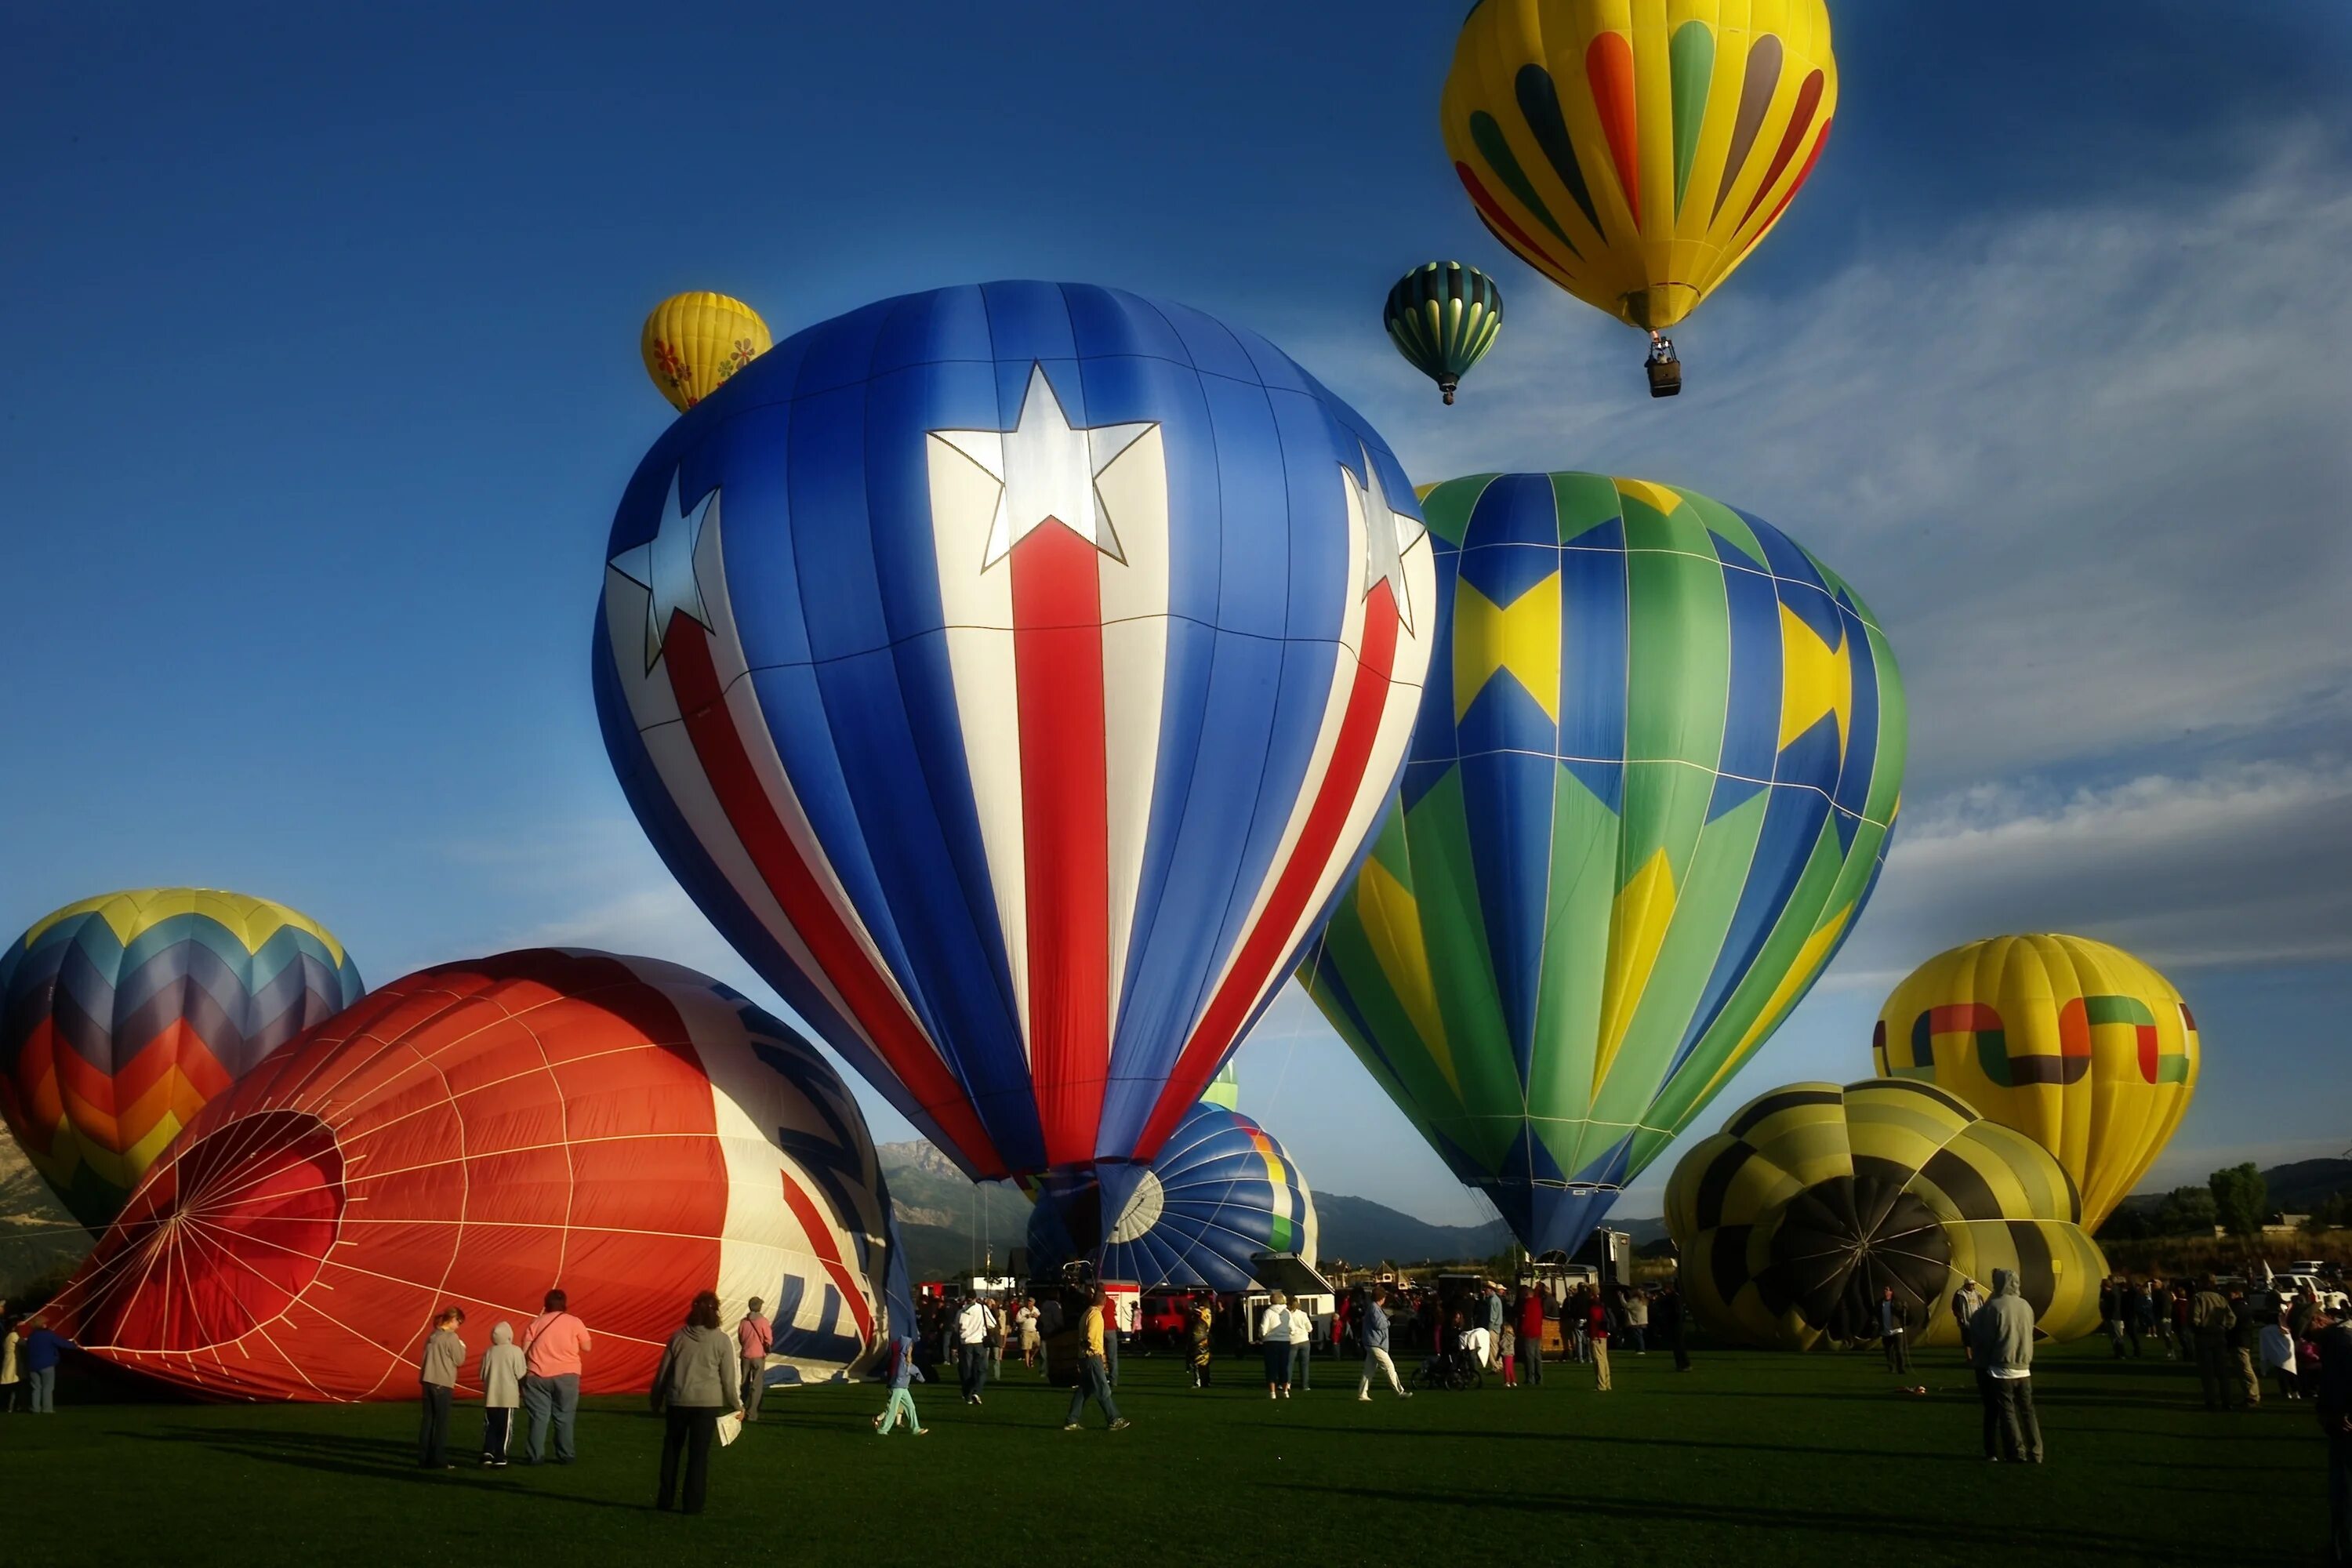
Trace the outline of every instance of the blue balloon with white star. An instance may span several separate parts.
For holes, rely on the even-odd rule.
[[[658,438],[625,492],[612,529],[593,664],[599,711],[614,769],[648,837],[700,909],[806,1021],[975,1178],[1150,1161],[1312,942],[1395,785],[1428,661],[1434,583],[1432,552],[1408,479],[1372,426],[1267,341],[1187,308],[1087,285],[1007,281],[886,300],[804,331],[748,364]]]

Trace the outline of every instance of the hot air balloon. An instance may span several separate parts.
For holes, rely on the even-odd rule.
[[[1066,1181],[1049,1181],[1031,1213],[1027,1239],[1034,1268],[1049,1271],[1080,1257],[1091,1263],[1097,1278],[1134,1281],[1147,1289],[1166,1286],[1241,1291],[1254,1285],[1252,1255],[1274,1251],[1315,1257],[1317,1222],[1311,1193],[1283,1149],[1249,1117],[1204,1100],[1188,1114],[1150,1166],[1116,1165]]]
[[[527,1322],[547,1289],[562,1287],[596,1337],[583,1384],[589,1393],[643,1390],[691,1297],[716,1289],[730,1323],[759,1295],[777,1326],[770,1381],[838,1377],[883,1342],[885,1324],[911,1321],[882,1176],[863,1120],[839,1077],[793,1032],[713,980],[670,963],[600,953],[534,950],[429,968],[387,985],[274,1055],[205,1109],[152,1169],[58,1302],[76,1339],[103,1360],[215,1396],[274,1400],[413,1399],[417,1350],[440,1308],[461,1307],[480,1343],[496,1321]]]
[[[1437,384],[1446,405],[1453,405],[1460,379],[1485,356],[1495,342],[1503,318],[1501,290],[1482,271],[1457,262],[1431,262],[1409,272],[1391,289],[1383,310],[1383,323],[1402,358]]]
[[[191,889],[153,889],[110,894],[66,906],[34,924],[0,958],[0,1111],[32,1162],[76,1218],[96,1230],[114,1217],[142,1173],[207,1102],[298,1033],[359,1000],[363,989],[358,969],[335,937],[311,919],[282,905],[236,893]]]
[[[1238,1094],[1238,1079],[1233,1062],[1229,1060],[1212,1081],[1202,1096],[1203,1102],[1218,1106],[1229,1110],[1237,1109]]]
[[[1190,310],[1096,287],[1010,282],[887,300],[803,331],[740,373],[719,407],[691,411],[656,442],[619,505],[593,656],[607,752],[642,826],[695,902],[800,1015],[975,1180],[1153,1157],[1311,940],[1395,784],[1427,660],[1435,583],[1417,506],[1395,458],[1370,426],[1269,343]]]
[[[1899,791],[1906,728],[1900,680],[1885,637],[1846,584],[1771,525],[1685,489],[1633,479],[1568,473],[1482,476],[1433,486],[1423,503],[1437,551],[1434,659],[1400,796],[1305,974],[1322,1012],[1460,1178],[1484,1190],[1531,1251],[1573,1248],[1616,1195],[1730,1079],[1809,989],[1852,929],[1877,879]]]
[[[2074,935],[2033,934],[1991,938],[1954,948],[1925,963],[1892,993],[1874,1028],[1874,1056],[1882,1075],[1930,1081],[1960,1096],[1985,1115],[2030,1135],[2056,1156],[2082,1192],[2086,1224],[2095,1230],[2146,1173],[2175,1131],[2195,1091],[2200,1059],[2200,1034],[2189,1007],[2166,977],[2122,949]]]
[[[1838,102],[1838,79],[1826,0],[1477,0],[1464,24],[1441,101],[1442,134],[1478,216],[1504,245],[1573,296],[1653,335],[1653,395],[1679,391],[1679,365],[1661,334],[1686,316],[1777,224],[1822,153]]]
[[[697,291],[674,295],[655,306],[641,331],[641,352],[647,373],[665,397],[682,412],[691,408],[773,345],[769,327],[756,311],[739,300],[715,292]]]
[[[1960,1337],[1948,1303],[1966,1278],[1990,1283],[1995,1268],[2015,1271],[2043,1337],[2073,1340],[2096,1329],[2106,1261],[2082,1222],[2079,1194],[2057,1163],[2029,1138],[1979,1116],[1957,1097],[1922,1083],[1876,1079],[1846,1086],[1800,1082],[1754,1099],[1680,1160],[1666,1188],[1666,1218],[1679,1256],[1685,1297],[1713,1329],[1737,1342],[1769,1348],[1808,1349],[1828,1337],[1848,1342],[1878,1336],[1883,1290],[1891,1287],[1911,1322],[1915,1344],[1958,1344]]]

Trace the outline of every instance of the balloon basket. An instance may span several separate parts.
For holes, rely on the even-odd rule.
[[[1656,398],[1677,396],[1682,389],[1682,367],[1679,360],[1650,361],[1645,366],[1652,397]]]

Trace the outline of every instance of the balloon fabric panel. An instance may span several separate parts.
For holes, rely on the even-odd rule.
[[[1442,99],[1441,121],[1446,149],[1481,220],[1509,248],[1575,297],[1640,328],[1671,328],[1726,279],[1777,223],[1825,147],[1837,107],[1838,79],[1824,0],[1479,0],[1464,23]]]
[[[711,291],[678,294],[662,301],[649,313],[641,333],[641,353],[646,371],[665,397],[680,412],[689,409],[773,344],[769,329],[759,314],[739,300]]]
[[[1882,1074],[1937,1083],[2049,1149],[2082,1191],[2087,1222],[2095,1230],[2148,1171],[2175,1131],[2194,1094],[2202,1049],[2193,1016],[2177,990],[2160,973],[2122,949],[2073,935],[2029,934],[1971,942],[1932,958],[1892,992],[1874,1033],[1874,1053]]]
[[[775,1306],[779,1381],[841,1374],[880,1344],[898,1289],[887,1196],[869,1139],[845,1087],[810,1047],[722,985],[674,965],[592,953],[527,952],[428,970],[393,984],[283,1049],[214,1102],[149,1173],[58,1303],[80,1342],[105,1360],[221,1397],[339,1400],[409,1397],[415,1352],[441,1308],[464,1308],[473,1334],[535,1317],[542,1291],[561,1286],[596,1337],[583,1384],[591,1392],[641,1390],[695,1291],[717,1289],[730,1317],[754,1294]]]
[[[1531,1248],[1572,1247],[1612,1200],[1752,1054],[1833,957],[1874,884],[1898,797],[1904,735],[1900,684],[1884,638],[1853,592],[1771,526],[1693,493],[1639,480],[1562,474],[1481,476],[1433,486],[1423,501],[1437,547],[1437,650],[1396,808],[1307,967],[1307,985],[1334,1026],[1461,1178],[1484,1189]]]
[[[0,959],[0,1109],[31,1161],[77,1218],[96,1229],[112,1218],[142,1174],[207,1101],[299,1032],[356,1001],[364,990],[357,969],[336,938],[305,915],[268,900],[206,889],[157,889],[108,895],[68,906],[32,926]]]
[[[1434,611],[1430,548],[1403,474],[1371,428],[1269,344],[1182,308],[1080,285],[1000,283],[888,300],[800,333],[747,367],[655,444],[616,513],[593,664],[607,751],[650,838],[699,906],[799,1014],[975,1177],[1147,1158],[1170,1135],[1311,937],[1376,823],[1407,742]]]

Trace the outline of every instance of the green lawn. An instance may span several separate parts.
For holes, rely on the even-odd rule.
[[[866,1422],[884,1396],[867,1387],[778,1391],[761,1425],[715,1458],[710,1512],[692,1521],[649,1510],[660,1426],[634,1401],[593,1401],[575,1467],[426,1474],[412,1467],[415,1407],[224,1407],[85,1402],[48,1419],[0,1419],[0,1563],[677,1562],[685,1551],[703,1563],[953,1562],[979,1553],[1158,1564],[1182,1550],[1225,1563],[1307,1553],[1556,1563],[1582,1548],[1673,1564],[1916,1561],[2192,1563],[2305,1563],[2325,1539],[2324,1450],[2305,1405],[2269,1400],[2253,1414],[2206,1415],[2187,1368],[2158,1362],[2116,1364],[2098,1343],[2042,1357],[2037,1382],[2051,1459],[2040,1469],[1983,1464],[1971,1381],[1952,1353],[1921,1356],[1926,1398],[1897,1394],[1878,1356],[1704,1352],[1685,1376],[1663,1355],[1618,1357],[1615,1391],[1600,1395],[1583,1369],[1555,1365],[1544,1388],[1355,1401],[1351,1377],[1276,1405],[1245,1384],[1251,1363],[1221,1361],[1226,1385],[1194,1393],[1168,1359],[1129,1358],[1120,1395],[1132,1429],[1060,1431],[1066,1396],[1017,1372],[970,1409],[949,1390],[917,1394],[934,1435],[877,1440]],[[461,1406],[457,1431],[470,1442],[479,1415]]]

